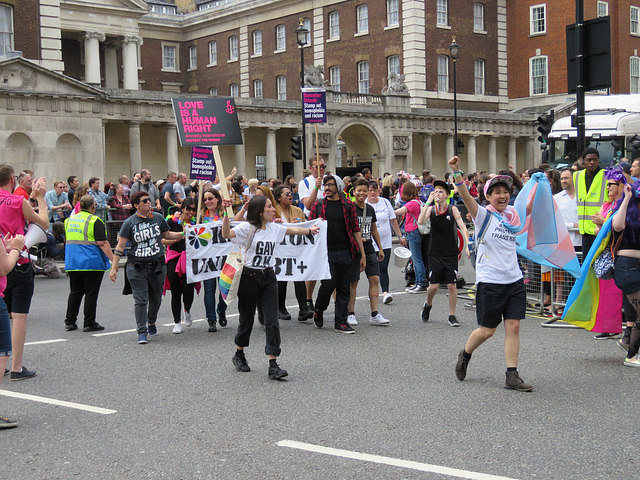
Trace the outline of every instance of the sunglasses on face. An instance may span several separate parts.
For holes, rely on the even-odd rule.
[[[292,193],[291,192],[288,192],[281,194],[288,197],[290,197],[292,196]]]
[[[211,201],[216,200],[216,197],[205,197],[204,201],[207,202],[207,201]]]
[[[617,186],[620,184],[617,182],[610,182],[612,183],[607,183],[606,187],[608,188],[612,186]]]
[[[142,204],[150,203],[150,199],[148,198],[144,199],[143,199],[138,202]]]
[[[188,212],[195,212],[198,210],[194,207],[187,207],[184,209]]]

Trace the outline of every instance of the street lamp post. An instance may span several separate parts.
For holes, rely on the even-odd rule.
[[[302,152],[303,168],[306,168],[306,137],[304,117],[304,101],[302,89],[304,88],[304,46],[308,43],[307,40],[309,30],[304,27],[304,20],[300,18],[298,27],[295,31],[296,36],[296,40],[300,50],[301,65],[300,70],[301,102],[302,122]]]
[[[453,79],[454,101],[454,149],[456,155],[463,153],[464,146],[458,138],[458,129],[457,106],[457,76],[456,65],[458,57],[459,51],[459,45],[456,43],[455,36],[452,37],[452,42],[448,47],[453,64]]]

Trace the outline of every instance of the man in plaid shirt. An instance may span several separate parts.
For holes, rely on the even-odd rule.
[[[350,283],[357,279],[366,266],[366,259],[360,229],[357,221],[355,205],[339,193],[336,180],[332,175],[326,175],[323,180],[325,199],[314,203],[310,210],[309,219],[321,218],[327,221],[328,234],[327,239],[328,258],[330,267],[331,279],[322,280],[315,304],[314,317],[314,322],[317,328],[323,328],[323,314],[330,303],[332,292],[336,290],[335,312],[334,316],[335,330],[341,333],[354,334],[355,330],[347,324],[348,306],[350,295]]]

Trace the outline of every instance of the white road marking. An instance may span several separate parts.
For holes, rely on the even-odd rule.
[[[459,478],[475,480],[516,480],[511,478],[469,471],[417,462],[398,459],[382,456],[368,454],[338,449],[294,441],[288,440],[277,442],[277,446],[287,447],[317,453],[352,459],[393,466],[415,470],[445,475]]]
[[[65,401],[44,397],[26,394],[4,390],[0,390],[0,395],[39,402],[71,408],[105,415],[110,414],[117,413],[117,411],[113,410]]]
[[[32,345],[37,345],[55,343],[69,341],[66,339],[54,339],[52,340],[46,340],[42,341],[28,342],[24,344],[25,346]]]
[[[92,336],[97,337],[103,336],[114,335],[125,333],[137,332],[137,330],[135,329],[127,329],[129,330],[125,330],[110,332],[108,332],[96,334],[92,334]]]

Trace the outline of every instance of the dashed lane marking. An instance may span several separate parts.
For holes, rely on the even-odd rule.
[[[27,346],[32,345],[37,345],[55,343],[64,342],[69,341],[66,339],[51,339],[53,340],[36,341],[32,342],[28,342],[23,345]]]
[[[4,390],[0,390],[0,395],[27,400],[70,408],[105,415],[116,413],[118,411],[109,409],[60,400],[50,398],[27,394]]]

